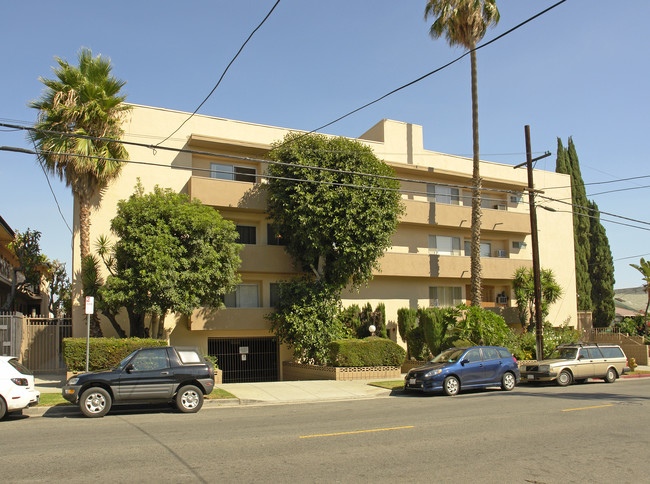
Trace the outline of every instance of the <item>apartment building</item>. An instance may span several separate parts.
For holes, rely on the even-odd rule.
[[[181,192],[219,210],[222,216],[235,222],[243,244],[240,286],[226,298],[226,310],[199,309],[189,318],[171,315],[165,321],[171,344],[193,344],[218,357],[227,381],[280,380],[281,361],[289,359],[292,352],[276,341],[264,316],[273,310],[279,282],[298,274],[267,219],[265,193],[254,188],[263,181],[267,165],[264,161],[272,143],[282,139],[289,129],[205,116],[195,115],[162,146],[185,150],[181,152],[141,146],[127,146],[132,162],[125,165],[121,176],[95,198],[92,214],[91,242],[101,234],[110,234],[110,220],[115,216],[118,200],[129,198],[139,177],[147,192],[157,185]],[[347,291],[343,296],[343,305],[384,302],[388,320],[394,324],[398,308],[454,305],[469,300],[470,262],[469,256],[472,159],[424,150],[421,126],[384,119],[357,138],[389,164],[403,181],[401,187],[406,211],[371,283],[357,291]],[[484,290],[483,303],[513,321],[515,303],[510,285],[513,274],[518,267],[532,267],[532,255],[525,169],[485,161],[480,163],[484,184],[481,246]],[[560,203],[544,201],[543,206],[556,211],[538,210],[541,266],[552,269],[565,294],[561,301],[551,307],[550,320],[555,324],[566,322],[575,326],[577,321],[572,214]],[[135,105],[124,125],[126,141],[155,145],[187,119],[188,113]],[[555,199],[570,199],[570,179],[565,175],[535,169],[535,186]],[[79,278],[75,280],[74,334],[83,337],[85,330]],[[78,231],[75,227],[74,274],[79,273]],[[112,335],[112,326],[107,322],[102,326],[105,336]]]

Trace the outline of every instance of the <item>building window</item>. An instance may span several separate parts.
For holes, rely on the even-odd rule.
[[[239,238],[238,242],[243,244],[256,245],[256,226],[236,225],[236,230],[239,234]]]
[[[429,201],[434,201],[435,203],[460,205],[460,190],[457,188],[432,184],[427,184],[427,190]]]
[[[210,174],[211,178],[255,183],[257,171],[255,167],[238,166],[215,163],[210,163]]]
[[[460,238],[456,237],[433,235],[429,235],[429,252],[434,254],[443,255],[461,255],[460,248]]]
[[[480,247],[480,257],[491,257],[491,242],[481,242]],[[471,256],[471,241],[467,240],[464,243],[464,256]]]
[[[227,308],[254,308],[259,307],[259,292],[257,284],[239,284],[234,292],[229,293],[224,296],[224,303]]]
[[[429,287],[429,305],[432,307],[444,307],[455,306],[463,302],[462,299],[461,287],[446,287]]]
[[[270,283],[270,307],[274,307],[273,308],[277,307],[280,301],[280,289],[281,283]]]
[[[267,244],[270,245],[282,245],[282,246],[287,244],[286,238],[284,237],[276,231],[272,224],[267,224]]]

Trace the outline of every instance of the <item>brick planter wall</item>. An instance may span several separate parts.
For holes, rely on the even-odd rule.
[[[283,381],[313,380],[329,380],[346,381],[359,380],[382,379],[401,379],[401,370],[399,366],[367,367],[331,367],[301,364],[285,361],[283,364]]]

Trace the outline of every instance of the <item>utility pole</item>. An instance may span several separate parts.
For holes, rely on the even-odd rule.
[[[543,155],[534,159],[532,157],[532,153],[530,135],[530,126],[525,124],[526,159],[525,163],[513,167],[518,168],[525,164],[527,168],[530,220],[531,230],[533,265],[534,295],[536,338],[536,357],[538,361],[543,359],[543,326],[541,302],[542,295],[541,284],[541,275],[539,255],[538,229],[535,204],[535,191],[533,179],[533,162],[551,155],[549,151]]]

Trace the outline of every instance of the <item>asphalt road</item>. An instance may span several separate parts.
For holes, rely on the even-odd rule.
[[[393,394],[386,398],[340,402],[255,406],[205,407],[197,414],[176,414],[168,408],[116,410],[100,420],[48,412],[42,417],[12,417],[0,422],[0,481],[5,482],[70,482],[107,481],[115,483],[152,482],[415,482],[575,483],[647,482],[650,469],[646,451],[650,448],[650,378],[606,383],[596,382],[562,388],[554,386],[519,386],[512,392],[491,390],[462,394],[456,397]]]

